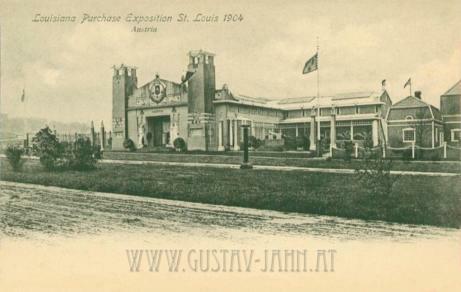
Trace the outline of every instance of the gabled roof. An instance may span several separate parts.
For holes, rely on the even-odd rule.
[[[458,81],[458,82],[453,85],[450,89],[445,92],[442,96],[453,95],[461,95],[461,80]]]
[[[407,97],[399,101],[393,105],[392,106],[393,108],[404,107],[426,107],[430,106],[430,105],[420,99],[413,96],[407,96]]]
[[[439,109],[432,105],[427,103],[420,99],[413,96],[408,96],[391,106],[388,113],[387,120],[394,120],[393,115],[397,109],[401,112],[404,111],[408,111],[409,113],[414,112],[416,108],[424,115],[428,115],[427,117],[425,116],[424,118],[429,118],[429,116],[433,119],[440,120],[442,119],[441,114]]]

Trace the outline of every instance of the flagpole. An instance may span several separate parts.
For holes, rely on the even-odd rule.
[[[317,141],[318,139],[317,144],[319,147],[320,135],[320,104],[319,100],[320,96],[319,86],[320,82],[319,73],[319,37],[317,37]]]
[[[410,96],[412,96],[412,81],[410,77],[409,90],[410,88]]]

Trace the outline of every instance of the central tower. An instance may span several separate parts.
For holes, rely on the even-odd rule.
[[[215,81],[215,77],[214,54],[200,50],[198,51],[190,51],[188,55],[189,57],[188,73],[191,77],[187,79],[188,85],[188,150],[215,150],[216,146],[215,135],[215,127],[213,102],[215,95],[216,86]]]

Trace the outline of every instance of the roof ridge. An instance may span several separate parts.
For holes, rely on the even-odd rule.
[[[449,92],[454,89],[457,85],[461,83],[461,79],[459,80],[449,89],[443,94],[441,95],[448,95]]]

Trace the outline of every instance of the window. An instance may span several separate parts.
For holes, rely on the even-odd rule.
[[[435,143],[438,143],[439,129],[437,128],[435,128]]]
[[[360,107],[356,106],[355,109],[355,114],[359,114],[360,112]]]
[[[408,129],[403,129],[403,142],[415,142],[415,129],[411,128],[406,128]]]
[[[451,141],[454,142],[458,142],[460,141],[461,133],[461,129],[452,129],[451,132]]]
[[[412,120],[415,118],[411,115],[407,115],[405,118],[405,120]]]

